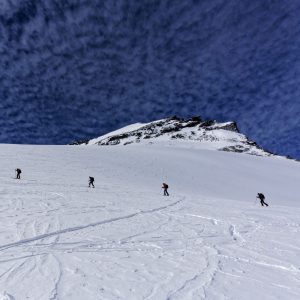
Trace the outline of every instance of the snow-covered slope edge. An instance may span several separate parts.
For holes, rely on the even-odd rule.
[[[186,120],[176,117],[160,120],[145,124],[137,123],[88,141],[78,141],[73,144],[81,144],[105,146],[110,145],[128,145],[136,143],[146,144],[161,143],[167,142],[170,144],[175,141],[178,146],[178,141],[189,141],[193,143],[193,147],[198,147],[208,149],[212,149],[231,152],[236,152],[262,156],[268,156],[272,154],[264,150],[244,135],[240,133],[235,122],[218,123],[212,120],[204,121],[199,117],[194,117]]]

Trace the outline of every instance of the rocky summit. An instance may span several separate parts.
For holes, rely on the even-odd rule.
[[[192,143],[196,146],[202,146],[209,149],[232,152],[245,153],[254,155],[265,156],[271,155],[271,153],[263,149],[240,132],[235,122],[230,122],[220,123],[214,120],[202,120],[200,116],[193,117],[189,119],[185,119],[174,116],[173,117],[144,124],[139,123],[127,126],[118,130],[112,132],[91,140],[77,141],[72,145],[97,145],[101,146],[120,145],[126,146],[131,144],[144,143],[150,144],[168,142],[169,146],[174,141],[188,141]]]

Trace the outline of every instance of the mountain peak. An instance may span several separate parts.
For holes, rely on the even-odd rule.
[[[145,144],[165,143],[172,144],[181,145],[184,141],[186,145],[191,146],[230,152],[235,152],[263,156],[272,155],[260,147],[253,141],[249,139],[239,131],[236,122],[230,122],[220,123],[214,120],[203,120],[199,115],[188,119],[180,118],[176,116],[172,117],[144,124],[140,123],[133,124],[91,140],[81,141],[77,141],[72,145],[81,145],[79,144],[106,146],[115,145]]]

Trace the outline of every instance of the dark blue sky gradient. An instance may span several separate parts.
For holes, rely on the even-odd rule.
[[[133,122],[149,121],[174,115],[187,116],[197,115],[222,121],[231,120],[237,121],[241,131],[271,151],[300,158],[300,4],[298,0],[145,0],[1,0],[0,8],[0,142],[11,143],[22,143],[63,144],[77,139],[94,137]]]

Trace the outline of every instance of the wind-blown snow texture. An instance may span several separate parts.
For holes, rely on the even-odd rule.
[[[168,143],[156,145],[132,145],[127,147],[37,146],[0,145],[1,164],[0,173],[0,299],[61,300],[117,300],[184,300],[207,299],[211,300],[232,299],[244,300],[263,299],[299,300],[300,296],[300,238],[300,206],[298,194],[300,177],[300,163],[278,157],[261,157],[203,149],[201,144],[188,142],[185,148],[178,142],[169,147]],[[257,192],[264,192],[270,206],[263,209],[255,198]],[[161,183],[166,181],[170,187],[170,197],[162,197]],[[13,167],[19,167],[23,169],[21,181],[13,179]],[[87,176],[94,176],[96,188],[87,188]]]
[[[230,119],[237,121],[243,132],[271,151],[300,158],[299,132],[300,98],[299,52],[300,48],[300,4],[298,0],[283,1],[191,0],[179,1],[171,0],[137,1],[115,0],[21,0],[3,0],[0,4],[0,142],[21,143],[68,143],[75,139],[90,138],[134,122],[145,122],[177,114],[184,117],[196,114],[222,121]]]

